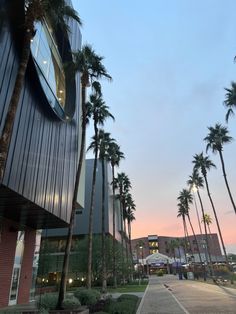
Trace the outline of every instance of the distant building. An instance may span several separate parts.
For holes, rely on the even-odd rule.
[[[183,262],[185,261],[184,242],[184,237],[172,237],[164,236],[150,235],[150,236],[134,239],[132,241],[132,247],[133,257],[134,261],[139,261],[143,258],[145,258],[150,255],[158,252],[171,257],[181,258]],[[217,262],[225,261],[222,255],[217,233],[208,234],[209,249],[212,257],[212,261]],[[199,256],[198,251],[197,244],[193,235],[189,235],[189,245],[190,249],[188,251],[187,258],[190,258],[199,263]],[[197,233],[196,238],[198,243],[202,261],[206,261],[206,243],[205,236]],[[172,241],[177,241],[181,244],[177,247],[173,248]]]
[[[0,308],[10,305],[27,303],[34,293],[35,275],[37,268],[40,234],[37,230],[47,228],[67,227],[70,218],[74,188],[75,176],[79,154],[80,128],[80,74],[68,78],[63,69],[63,63],[72,60],[71,50],[79,49],[81,45],[81,36],[78,23],[69,21],[71,31],[68,35],[54,34],[46,22],[36,24],[36,33],[31,45],[31,53],[17,111],[3,180],[0,184]],[[0,132],[1,134],[16,78],[23,41],[23,24],[25,12],[25,1],[11,0],[1,0],[0,5],[1,14],[0,29]],[[78,208],[83,207],[82,191],[84,186],[82,177],[80,196],[78,196]],[[7,13],[3,19],[2,9],[6,9]]]

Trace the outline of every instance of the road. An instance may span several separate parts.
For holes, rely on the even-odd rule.
[[[136,314],[184,314],[236,314],[236,289],[213,285],[196,281],[186,280],[178,280],[177,276],[169,275],[161,277],[153,276],[150,278],[149,285],[144,295],[138,310]]]

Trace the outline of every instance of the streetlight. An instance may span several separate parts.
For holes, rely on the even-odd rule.
[[[143,255],[143,246],[139,246],[139,247],[141,250],[142,263],[141,261],[142,268],[142,276],[144,273],[144,268]]]

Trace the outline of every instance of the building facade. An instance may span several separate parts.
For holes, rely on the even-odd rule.
[[[56,229],[52,229],[44,230],[42,237],[43,244],[49,246],[52,253],[51,258],[50,266],[48,269],[48,273],[43,276],[53,284],[59,280],[64,251],[67,232],[67,228],[58,228]],[[94,163],[94,159],[86,159],[85,176],[85,198],[84,209],[77,211],[73,233],[73,243],[71,252],[72,260],[76,249],[76,243],[83,241],[86,236],[89,232],[89,215],[91,200],[92,180]],[[111,186],[112,178],[111,167],[109,163],[105,162],[105,200],[104,204],[105,208],[105,232],[108,239],[113,237],[113,205],[112,184]],[[94,237],[102,234],[102,166],[100,161],[98,159],[96,178],[93,217],[93,225],[92,229]],[[121,216],[119,203],[116,199],[115,206],[115,237],[117,242],[121,243],[121,235],[122,231],[121,224]],[[69,275],[74,278],[77,271],[70,271]],[[87,252],[87,246],[82,249],[86,251],[85,256]],[[52,275],[56,272],[56,276]],[[84,275],[87,274],[85,270]]]
[[[69,35],[53,34],[47,21],[36,24],[36,32],[31,44],[31,53],[16,115],[3,180],[0,185],[0,308],[8,305],[27,303],[33,291],[32,283],[35,278],[35,273],[31,270],[37,266],[34,258],[37,254],[40,236],[38,229],[64,227],[68,225],[71,211],[75,177],[79,154],[80,121],[80,74],[70,77],[63,70],[63,64],[72,60],[71,50],[78,50],[81,45],[81,37],[79,27],[75,21],[69,20],[68,23],[71,31]],[[8,0],[0,2],[0,10],[5,13],[0,23],[0,134],[1,134],[16,78],[22,46],[22,25],[24,21],[25,11],[24,1]],[[78,199],[78,208],[83,207],[83,198]]]
[[[206,250],[206,244],[205,235],[197,234],[195,239],[194,235],[189,235],[189,247],[188,252],[185,252],[184,247],[185,241],[183,237],[175,237],[163,236],[151,235],[144,237],[132,240],[132,244],[133,260],[139,262],[143,259],[150,255],[158,252],[172,258],[176,257],[182,260],[182,262],[189,262],[185,260],[191,257],[195,262],[199,262],[200,258],[199,259],[198,246],[200,251],[202,261],[204,261],[208,258]],[[213,233],[208,235],[209,249],[211,256],[213,262],[220,262],[224,261],[221,250],[217,233]]]

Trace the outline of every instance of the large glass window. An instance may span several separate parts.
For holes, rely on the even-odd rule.
[[[37,23],[35,27],[36,29],[36,36],[32,39],[31,50],[34,58],[44,77],[48,84],[48,86],[43,86],[44,91],[49,99],[50,104],[53,105],[55,101],[54,99],[50,99],[54,96],[62,107],[66,106],[65,105],[66,89],[65,78],[65,74],[63,68],[63,64],[55,41],[51,30],[46,21],[42,23]]]

